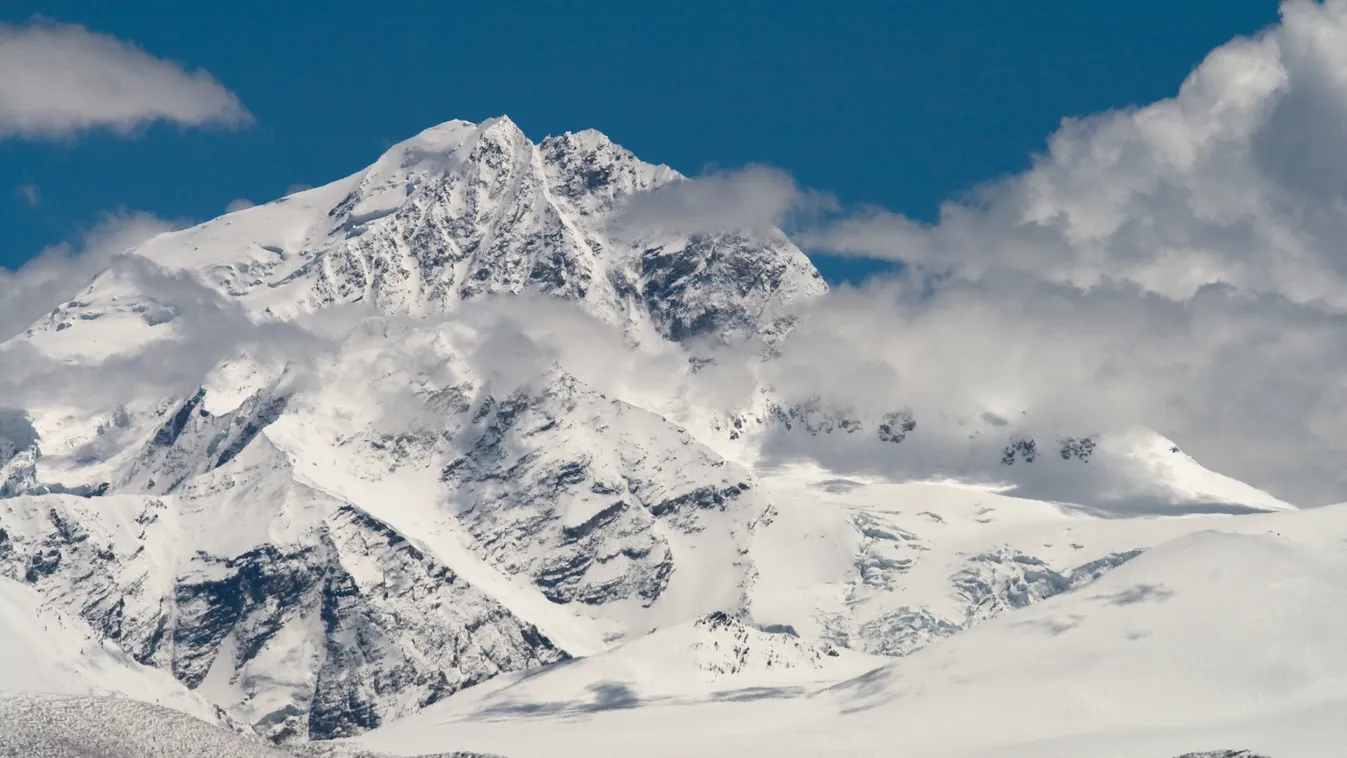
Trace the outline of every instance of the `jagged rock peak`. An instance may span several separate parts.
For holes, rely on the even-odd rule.
[[[670,232],[649,221],[633,221],[621,213],[629,199],[685,178],[669,167],[644,162],[596,130],[569,132],[534,143],[504,116],[477,124],[450,120],[392,146],[372,166],[347,178],[153,239],[132,253],[175,275],[186,273],[261,320],[287,320],[331,306],[357,303],[382,313],[421,317],[454,311],[464,301],[530,292],[572,302],[641,343],[656,340],[777,338],[792,327],[796,309],[828,289],[806,256],[781,231],[718,230]],[[172,307],[169,298],[108,272],[77,297],[83,319],[124,310],[144,300]],[[137,324],[127,319],[128,341],[161,339],[173,329],[150,330],[164,322]],[[84,321],[65,319],[59,324],[37,324],[28,336],[60,326],[76,333],[90,328]],[[77,334],[62,334],[62,342],[88,344]]]

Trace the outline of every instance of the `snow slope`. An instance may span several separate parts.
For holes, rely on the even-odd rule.
[[[802,694],[874,668],[887,659],[806,640],[787,630],[764,631],[721,612],[693,621],[662,629],[594,656],[569,661],[538,670],[501,676],[449,699],[435,711],[436,717],[471,720],[571,715],[661,705],[733,701],[740,698],[779,697]]]
[[[261,742],[195,719],[173,710],[121,698],[0,692],[0,755],[29,758],[256,758],[284,758],[286,754]]]
[[[1059,746],[1124,732],[1130,741],[1200,747],[1169,732],[1215,732],[1252,721],[1295,720],[1308,713],[1347,705],[1347,655],[1339,642],[1347,621],[1347,552],[1337,545],[1319,548],[1275,534],[1242,535],[1202,530],[1162,544],[1075,594],[1004,618],[828,692],[828,705],[906,732],[926,750],[939,750],[948,737],[920,728],[955,709],[981,724],[986,747],[1040,755]],[[1308,754],[1303,749],[1252,739],[1239,742],[1272,753]],[[1340,543],[1343,535],[1342,512],[1332,524]],[[1320,751],[1331,744],[1319,734]],[[1031,687],[1033,699],[1022,696]]]
[[[595,710],[582,716],[516,709],[487,720],[462,717],[452,700],[360,738],[368,746],[410,752],[452,733],[465,746],[484,745],[518,757],[617,754],[737,756],[906,755],[1140,758],[1235,746],[1274,756],[1334,756],[1347,737],[1347,727],[1340,717],[1347,702],[1347,657],[1340,639],[1347,622],[1347,509],[1337,506],[1323,511],[1252,517],[1244,535],[1196,526],[1190,533],[1168,540],[1091,584],[997,619],[814,695],[704,704],[631,703],[623,709]]]
[[[42,597],[32,589],[6,578],[0,578],[0,694],[19,692],[48,692],[74,695],[115,694],[150,703],[158,703],[209,722],[217,722],[216,712],[205,700],[193,694],[165,673],[138,663],[115,645],[101,639],[78,618],[70,618],[43,607]]]
[[[174,710],[117,697],[0,693],[0,756],[16,758],[283,758],[297,754],[303,758],[386,758],[376,753],[340,746],[304,746],[291,753],[273,747],[261,741],[206,724]],[[500,758],[478,753],[438,752],[421,758]]]

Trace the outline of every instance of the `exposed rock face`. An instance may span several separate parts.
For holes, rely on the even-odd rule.
[[[1093,453],[1097,443],[1093,438],[1087,437],[1076,438],[1072,437],[1065,437],[1059,440],[1059,454],[1062,460],[1069,460],[1073,458],[1087,462]]]
[[[40,455],[38,434],[24,412],[0,408],[0,497],[12,497],[36,487],[36,463]]]
[[[1038,457],[1038,450],[1036,441],[1032,438],[1015,438],[1004,448],[1001,463],[1008,466],[1013,465],[1017,459],[1025,463],[1033,463]]]
[[[670,541],[678,535],[694,535],[706,527],[708,514],[745,527],[768,508],[753,491],[746,471],[691,443],[688,435],[650,413],[597,395],[570,376],[561,375],[537,390],[520,391],[498,402],[490,398],[478,409],[475,424],[464,442],[465,453],[445,465],[441,477],[448,487],[459,517],[502,570],[527,576],[552,602],[600,605],[633,598],[648,607],[659,599],[676,567]]]
[[[1061,573],[1052,570],[1042,560],[1008,548],[1000,552],[971,556],[965,569],[951,577],[951,582],[968,604],[968,615],[964,623],[971,625],[1013,609],[1022,608],[1091,582],[1107,571],[1141,554],[1140,550],[1111,554]]]
[[[793,247],[785,235],[774,235],[764,240],[740,234],[695,234],[647,248],[642,253],[638,283],[642,301],[659,333],[680,342],[706,335],[718,335],[731,339],[758,335],[776,339],[786,333],[794,320],[787,311],[776,306],[764,307],[758,304],[806,299],[822,291],[822,281],[801,267],[801,260],[781,253]]]
[[[753,628],[723,612],[715,612],[700,619],[693,625],[696,638],[694,646],[698,668],[713,675],[726,676],[753,670],[779,670],[792,668],[821,669],[828,658],[836,658],[839,654],[831,645],[814,643],[801,639],[790,631],[770,632]]]
[[[210,539],[178,529],[185,516],[178,501],[141,497],[120,497],[95,500],[44,497],[14,499],[0,556],[0,572],[29,583],[80,616],[142,663],[168,668],[181,683],[207,694],[269,738],[327,738],[355,734],[498,673],[564,659],[566,655],[530,624],[523,622],[392,530],[348,505],[327,504],[314,530],[297,544],[268,544],[236,554],[215,555],[181,543],[194,537],[203,544]],[[126,521],[110,530],[107,510]],[[178,564],[163,566],[163,559],[175,553]]]
[[[861,625],[853,632],[838,632],[847,646],[870,653],[900,657],[1009,611],[1025,607],[1084,585],[1140,554],[1140,550],[1111,554],[1059,574],[1039,559],[1010,549],[969,556],[964,567],[949,577],[951,589],[961,600],[963,618],[947,618],[921,607],[899,607]],[[906,571],[910,561],[889,561],[880,572],[874,572],[872,559],[867,565],[871,576],[885,576]],[[903,537],[883,536],[881,540],[903,539],[918,542],[914,534]],[[870,526],[871,533],[882,534],[875,526]]]
[[[899,411],[886,414],[878,426],[877,433],[880,440],[893,443],[902,443],[906,436],[916,430],[916,421],[910,411]]]

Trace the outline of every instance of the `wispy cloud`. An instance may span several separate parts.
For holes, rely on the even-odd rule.
[[[27,328],[39,317],[86,285],[92,277],[109,265],[113,258],[153,236],[182,225],[161,219],[150,213],[135,211],[104,215],[96,224],[83,232],[76,241],[47,247],[15,272],[0,267],[0,343]]]
[[[307,371],[309,361],[331,349],[327,338],[287,322],[253,323],[241,307],[184,272],[165,270],[143,256],[114,254],[98,272],[119,280],[130,289],[144,294],[172,312],[172,336],[149,341],[137,349],[93,363],[64,360],[47,355],[30,343],[18,339],[0,346],[0,398],[19,407],[40,407],[54,402],[106,409],[137,399],[155,399],[193,390],[219,362],[245,353],[269,365],[291,363]],[[108,229],[110,238],[131,234],[137,223],[129,220]],[[89,282],[76,282],[73,293],[67,288],[49,288],[64,298],[80,292]],[[155,225],[148,219],[141,219],[143,232]],[[121,242],[100,249],[118,250]]]
[[[41,199],[39,190],[37,186],[31,183],[20,185],[15,192],[15,196],[27,203],[28,207],[36,207],[39,203]]]
[[[34,139],[64,138],[85,130],[104,128],[124,135],[149,122],[166,121],[189,127],[212,125],[236,127],[252,122],[252,117],[236,96],[203,70],[186,71],[180,64],[155,57],[131,43],[75,25],[58,24],[39,20],[25,26],[0,25],[0,138],[15,137]]]
[[[768,166],[752,165],[739,170],[712,172],[696,178],[676,181],[631,198],[616,217],[615,226],[619,231],[667,231],[680,233],[758,231],[788,225],[794,219],[837,208],[835,199],[825,193],[801,188],[789,173]]]

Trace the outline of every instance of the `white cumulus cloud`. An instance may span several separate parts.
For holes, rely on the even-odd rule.
[[[103,128],[124,134],[153,121],[168,121],[187,127],[214,125],[237,127],[251,122],[252,117],[236,96],[203,70],[186,71],[180,64],[155,57],[131,43],[77,26],[38,21],[24,26],[0,25],[0,138],[15,137],[38,139],[67,137],[88,129]]]
[[[1287,0],[1279,24],[1252,38],[1236,39],[1208,54],[1171,98],[1141,107],[1065,121],[1027,172],[981,186],[966,200],[946,202],[936,224],[924,224],[885,209],[868,209],[799,236],[807,248],[904,262],[900,278],[830,294],[784,346],[782,379],[800,396],[843,386],[854,404],[876,410],[899,403],[922,411],[976,419],[984,410],[1048,434],[1121,434],[1138,425],[1168,436],[1204,465],[1305,506],[1347,500],[1347,477],[1340,463],[1347,449],[1347,262],[1347,0]],[[958,440],[922,459],[919,444],[892,460],[836,462],[909,473],[957,460]],[[1039,481],[1028,492],[1067,499],[1074,495]],[[985,477],[995,477],[997,464],[977,459]]]
[[[1186,79],[1175,97],[1138,108],[1065,121],[1028,172],[979,188],[971,201],[944,204],[937,224],[929,226],[881,209],[859,214],[837,225],[815,231],[803,241],[819,250],[902,261],[921,270],[977,277],[996,270],[1022,271],[1044,279],[1082,286],[1123,279],[1172,298],[1186,298],[1205,285],[1219,282],[1304,302],[1320,300],[1347,307],[1347,212],[1347,1],[1288,0],[1282,7],[1282,23],[1253,38],[1237,39],[1213,51]]]

